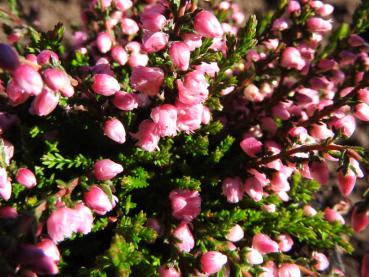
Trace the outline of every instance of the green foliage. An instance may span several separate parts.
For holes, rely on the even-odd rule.
[[[150,179],[150,174],[145,169],[141,167],[137,167],[130,172],[130,175],[126,175],[122,178],[121,183],[122,186],[124,190],[129,191],[146,188],[150,185],[148,181],[149,177]]]
[[[211,154],[210,161],[214,163],[219,163],[220,161],[228,151],[229,151],[235,140],[235,138],[229,135],[223,140],[222,140],[216,148]]]
[[[353,16],[353,24],[355,33],[362,33],[367,29],[369,28],[369,1],[367,0],[362,0],[361,3],[356,9]]]
[[[32,53],[37,53],[45,49],[53,50],[54,51],[61,54],[64,52],[64,47],[63,47],[61,42],[62,42],[64,32],[64,28],[62,23],[57,23],[52,31],[44,32],[38,32],[34,29],[30,27],[28,30],[30,34],[31,38],[31,43],[28,48],[28,51]]]
[[[86,157],[81,154],[79,154],[73,158],[66,158],[61,155],[62,154],[56,153],[51,153],[49,152],[41,157],[42,163],[44,165],[48,168],[53,168],[57,169],[62,170],[66,168],[78,168],[85,169],[89,168],[93,164],[92,160]]]

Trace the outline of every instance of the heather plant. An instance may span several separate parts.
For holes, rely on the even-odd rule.
[[[243,13],[238,5],[229,1],[161,0],[83,0],[82,25],[75,28],[71,42],[63,41],[64,28],[60,23],[48,32],[38,31],[17,1],[9,0],[9,10],[0,10],[0,15],[8,41],[0,45],[0,206],[0,276],[19,276],[58,275],[63,276],[259,276],[263,277],[344,276],[345,272],[335,261],[336,252],[351,254],[355,250],[350,242],[350,236],[365,229],[369,223],[367,177],[369,170],[369,153],[354,140],[356,126],[369,121],[369,45],[360,35],[369,28],[369,3],[365,0],[359,5],[350,23],[333,22],[334,7],[321,1],[302,0],[280,1],[277,8],[259,18]],[[323,201],[321,191],[329,190],[340,193],[342,201],[335,203]],[[369,276],[369,255],[364,255],[361,276]],[[349,197],[353,192],[361,197],[358,202],[352,202]]]

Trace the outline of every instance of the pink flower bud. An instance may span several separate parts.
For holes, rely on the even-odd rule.
[[[121,24],[122,32],[127,35],[134,35],[139,31],[139,27],[138,25],[133,19],[129,18],[124,18],[121,20]]]
[[[126,111],[130,111],[138,107],[139,105],[136,94],[123,92],[121,91],[119,91],[115,93],[112,103],[113,101],[114,106],[121,110]]]
[[[207,124],[211,121],[211,113],[209,108],[205,106],[203,108],[201,123],[206,125]]]
[[[57,247],[52,240],[47,239],[43,239],[38,243],[37,242],[36,246],[43,251],[45,255],[49,257],[56,263],[58,263],[60,260],[60,253]]]
[[[248,178],[247,178],[244,184],[244,192],[246,192],[246,194],[256,202],[258,202],[262,199],[263,195],[263,187],[261,182],[255,177],[250,177]]]
[[[352,115],[348,115],[341,118],[332,120],[330,123],[330,125],[339,130],[347,137],[351,137],[354,132],[356,128],[356,123],[355,119]]]
[[[115,118],[112,118],[105,121],[104,126],[104,134],[114,141],[120,144],[123,144],[126,140],[126,133],[123,125],[119,120]]]
[[[30,94],[27,93],[12,80],[8,83],[7,89],[7,93],[9,98],[9,100],[12,106],[16,106],[21,104],[25,102],[29,99],[30,95]]]
[[[363,121],[369,121],[369,106],[367,104],[363,103],[360,103],[355,106],[355,109],[354,116]]]
[[[152,32],[156,32],[161,31],[164,27],[166,23],[166,17],[163,15],[159,13],[155,12],[142,12],[140,16],[140,20],[142,24],[143,29],[148,30]]]
[[[14,219],[18,217],[18,213],[16,209],[17,208],[9,207],[11,206],[6,206],[4,207],[0,207],[0,218],[3,219]]]
[[[334,135],[333,131],[330,130],[325,123],[321,123],[323,124],[312,124],[311,127],[310,134],[316,139],[321,140],[325,140],[334,136]]]
[[[286,68],[291,68],[299,70],[301,70],[305,67],[306,63],[304,59],[303,59],[299,50],[293,47],[288,47],[283,51],[281,61],[281,65]]]
[[[244,232],[241,226],[237,224],[236,224],[229,230],[226,236],[226,239],[232,242],[236,242],[241,240],[244,236]]]
[[[301,275],[301,274],[300,270],[298,266],[294,264],[290,264],[286,263],[280,267],[278,271],[279,277],[300,277]]]
[[[6,201],[8,201],[10,199],[12,191],[12,186],[10,181],[9,180],[5,180],[7,181],[1,185],[0,188],[0,196]]]
[[[166,265],[164,265],[159,268],[159,277],[181,277],[180,271],[176,269],[173,267]]]
[[[342,195],[346,197],[350,195],[353,190],[355,186],[357,177],[356,176],[355,172],[354,172],[350,169],[349,168],[344,176],[344,174],[341,169],[337,174],[338,180],[338,187]]]
[[[0,68],[11,71],[16,69],[19,65],[19,60],[17,52],[10,46],[6,44],[2,43],[0,43]]]
[[[93,77],[93,81],[92,88],[95,93],[100,94],[105,96],[109,96],[113,95],[118,91],[120,90],[120,86],[117,80],[113,77],[107,74],[95,74]]]
[[[290,190],[290,186],[288,180],[288,176],[282,172],[280,171],[276,171],[278,172],[273,173],[272,179],[270,181],[271,185],[271,189],[275,192],[285,192]]]
[[[216,62],[208,63],[203,62],[199,65],[195,66],[195,70],[202,72],[202,73],[207,75],[213,78],[214,78],[219,71],[220,70],[218,65]]]
[[[278,271],[277,267],[273,261],[271,260],[269,260],[266,264],[262,266],[262,268],[264,272],[257,277],[278,277]]]
[[[177,101],[176,105],[177,111],[177,126],[178,130],[183,131],[186,133],[189,133],[194,131],[200,128],[202,123],[204,107],[202,104],[187,105]]]
[[[184,42],[180,42],[178,41],[172,44],[169,49],[169,55],[172,62],[179,70],[184,71],[188,70],[189,66],[190,58],[190,48]]]
[[[361,210],[359,210],[357,206],[353,210],[351,218],[352,227],[354,230],[354,231],[358,233],[365,229],[369,224],[369,217],[367,209]]]
[[[332,209],[327,207],[324,211],[324,215],[326,220],[329,222],[339,222],[341,224],[345,224],[345,221],[341,214],[340,214],[336,211]]]
[[[227,263],[227,256],[226,256],[219,252],[215,251],[209,251],[202,255],[200,260],[201,264],[201,268],[204,273],[209,274],[213,274],[219,272],[223,266]]]
[[[78,203],[75,207],[74,209],[76,213],[79,217],[80,219],[77,224],[76,228],[76,232],[82,233],[83,234],[87,234],[91,232],[93,224],[93,218],[92,211],[82,203]]]
[[[199,215],[201,210],[201,199],[198,191],[184,190],[174,190],[169,194],[169,198],[171,202],[172,216],[177,219],[182,220],[191,221]]]
[[[113,202],[110,200],[108,196],[102,189],[95,185],[94,185],[89,188],[89,191],[84,193],[84,201],[88,207],[89,207],[95,212],[100,215],[105,215],[105,214],[113,209]]]
[[[287,9],[287,11],[289,14],[294,13],[300,12],[301,8],[300,3],[298,1],[292,0],[293,1],[289,1]]]
[[[163,137],[168,136],[175,136],[177,133],[176,129],[177,127],[177,110],[175,106],[168,104],[163,104],[163,105],[153,108],[150,115],[153,121],[156,125],[156,128],[159,135]]]
[[[263,263],[263,257],[261,253],[255,249],[251,248],[250,248],[246,255],[246,259],[249,264],[254,265],[258,265]]]
[[[200,35],[191,33],[187,33],[182,36],[183,40],[188,46],[190,50],[190,51],[194,51],[197,48],[201,47],[202,43],[202,40]]]
[[[186,222],[182,221],[177,227],[174,231],[172,236],[180,241],[175,243],[175,244],[181,252],[186,252],[186,253],[190,252],[193,248],[195,243],[194,240],[193,236]]]
[[[330,21],[317,17],[312,17],[307,20],[307,27],[309,31],[314,32],[321,32],[323,33],[332,30],[332,25]]]
[[[21,64],[23,65],[18,66],[16,70],[13,71],[13,79],[17,85],[18,86],[28,94],[35,95],[39,95],[42,91],[43,86],[43,82],[41,76],[36,69],[32,66],[25,64]]]
[[[157,132],[156,128],[156,124],[150,120],[145,120],[140,123],[138,132],[137,133],[132,135],[134,138],[138,139],[137,145],[141,148],[149,152],[152,152],[158,149],[158,145],[160,138],[159,134]]]
[[[314,268],[319,271],[323,271],[327,269],[329,266],[329,262],[327,257],[322,253],[314,251],[312,254],[312,257],[315,261]]]
[[[356,34],[353,34],[349,36],[348,43],[351,45],[349,46],[355,47],[359,47],[365,44],[365,40],[363,38]]]
[[[321,184],[324,185],[328,184],[329,180],[329,170],[326,162],[322,161],[315,161],[311,163],[310,168],[311,175],[314,179],[315,180]]]
[[[134,89],[150,96],[154,96],[158,94],[163,83],[164,79],[164,74],[163,70],[157,67],[148,67],[138,66],[133,68],[130,80],[132,85]]]
[[[328,16],[332,14],[334,10],[334,7],[332,5],[328,4],[324,4],[324,5],[317,9],[317,14],[319,14],[319,15],[324,17]]]
[[[57,54],[54,52],[50,50],[42,50],[37,56],[37,62],[39,65],[43,65],[51,63],[52,61],[53,60],[57,62],[59,62],[59,58]]]
[[[133,4],[131,0],[114,0],[115,6],[118,10],[123,11],[123,12],[129,9],[133,6]]]
[[[123,167],[119,164],[114,162],[109,159],[104,159],[96,162],[95,161],[94,170],[94,174],[96,178],[96,179],[104,181],[109,180],[113,178],[117,175],[123,172]]]
[[[252,157],[255,157],[262,149],[263,144],[260,141],[253,137],[250,137],[246,138],[241,141],[240,146],[244,152],[248,155]]]
[[[26,168],[20,168],[17,173],[16,175],[16,179],[18,183],[19,183],[27,188],[33,188],[35,185],[36,187],[37,182],[36,178],[33,172],[30,170]]]
[[[149,60],[149,58],[147,54],[137,53],[132,53],[129,58],[128,61],[129,66],[132,68],[133,68],[137,66],[145,66],[148,64]]]
[[[209,38],[213,38],[222,37],[223,35],[223,30],[220,23],[213,13],[210,12],[205,10],[203,10],[197,14],[194,19],[194,30],[199,34],[202,36]]]
[[[209,85],[206,79],[202,73],[198,71],[193,71],[186,74],[183,81],[181,80],[177,80],[178,96],[179,101],[184,104],[191,105],[199,104],[205,102],[208,96],[208,87]]]
[[[306,216],[314,216],[318,213],[317,212],[313,207],[309,205],[305,205],[303,209],[305,217]]]
[[[278,236],[277,239],[279,242],[279,250],[282,252],[287,252],[291,250],[294,243],[290,235],[286,234],[282,234]]]
[[[39,116],[46,116],[50,114],[57,106],[59,101],[60,95],[46,88],[44,88],[41,94],[37,95],[34,99],[31,107],[30,112]]]
[[[269,213],[274,213],[276,210],[276,206],[275,204],[271,204],[267,205],[265,204],[261,207],[262,209],[263,210]]]
[[[262,255],[270,253],[274,253],[279,251],[279,247],[278,243],[273,240],[268,236],[264,234],[260,233],[255,235],[254,236],[252,240],[252,248],[253,248],[259,251]]]
[[[114,61],[118,63],[118,64],[122,66],[126,64],[128,60],[128,55],[126,51],[125,51],[123,47],[119,46],[114,46],[111,51],[111,55]]]
[[[169,38],[167,34],[163,32],[154,32],[154,33],[147,31],[144,35],[143,39],[142,50],[143,50],[148,53],[153,53],[157,52],[166,48],[168,44]]]
[[[72,209],[64,207],[62,207],[52,212],[47,221],[47,227],[48,233],[52,240],[56,243],[64,240],[64,238],[68,238],[72,236],[73,232],[75,232],[77,228],[80,218],[76,212]]]
[[[65,86],[70,86],[70,81],[68,77],[64,72],[59,69],[55,68],[51,68],[47,69],[43,72],[44,80],[47,85],[51,90],[56,91],[62,92],[64,90]]]
[[[222,186],[223,194],[227,197],[227,201],[230,203],[238,203],[241,199],[242,201],[243,195],[242,181],[239,177],[236,177],[232,178],[226,178],[223,182]]]
[[[278,18],[273,22],[272,29],[274,31],[282,31],[288,29],[290,27],[291,23],[290,21],[283,18]]]
[[[112,46],[112,41],[110,37],[107,33],[103,32],[100,32],[97,37],[97,47],[100,52],[104,54],[110,51],[110,50]]]

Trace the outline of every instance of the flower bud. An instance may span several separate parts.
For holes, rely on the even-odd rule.
[[[354,230],[354,231],[358,233],[365,229],[369,224],[369,218],[368,211],[367,209],[361,210],[359,210],[357,206],[353,210],[351,218],[352,227]]]
[[[313,207],[309,205],[305,205],[303,209],[305,217],[306,216],[314,216],[318,213],[317,212]]]
[[[337,175],[338,179],[338,187],[342,195],[346,197],[350,195],[355,186],[357,177],[356,176],[355,172],[354,172],[350,169],[348,169],[345,175],[342,170],[339,171]]]
[[[306,63],[304,59],[303,59],[299,50],[293,47],[288,47],[283,51],[281,61],[281,65],[286,68],[292,68],[297,70],[301,70],[305,67]]]
[[[44,88],[41,94],[37,95],[34,99],[31,107],[30,112],[39,116],[45,116],[49,115],[52,111],[54,111],[58,104],[60,96],[59,94],[52,91],[46,88]]]
[[[204,75],[200,72],[195,70],[186,74],[183,81],[181,80],[177,80],[178,96],[179,101],[184,104],[191,105],[199,104],[205,102],[208,97],[208,87],[209,85]]]
[[[279,250],[282,252],[287,252],[291,250],[294,243],[290,235],[286,234],[282,234],[278,236],[277,239],[279,242]]]
[[[121,24],[122,32],[126,35],[134,35],[139,31],[139,27],[137,23],[133,19],[129,18],[124,18],[121,20]]]
[[[119,120],[115,118],[112,118],[105,121],[104,126],[104,134],[114,141],[120,144],[123,144],[126,140],[126,133],[123,125]]]
[[[258,202],[262,199],[263,195],[263,187],[261,182],[255,177],[250,177],[248,178],[247,178],[244,184],[244,192],[246,192],[246,194],[256,202]]]
[[[123,12],[129,9],[133,6],[133,2],[130,0],[114,0],[115,6],[118,10],[123,11]]]
[[[312,258],[316,261],[314,265],[314,268],[319,271],[323,271],[327,269],[329,267],[329,263],[328,259],[323,253],[317,252],[314,251],[312,254]]]
[[[158,149],[158,145],[160,138],[160,137],[157,132],[155,123],[150,120],[145,120],[140,123],[138,132],[137,133],[132,135],[134,138],[138,139],[137,145],[141,148],[149,152],[152,152]]]
[[[0,196],[6,201],[8,201],[10,199],[12,191],[12,186],[10,181],[8,180],[1,186],[0,187]]]
[[[190,133],[200,128],[202,123],[204,107],[202,104],[187,105],[177,101],[176,105],[177,111],[177,129],[186,133]]]
[[[59,62],[59,58],[57,54],[53,51],[49,50],[42,50],[37,56],[37,64],[42,65],[48,64],[52,63],[53,60],[57,62]]]
[[[356,128],[356,123],[355,118],[351,115],[347,115],[342,118],[332,120],[330,123],[333,127],[339,130],[347,137],[351,137],[354,132]]]
[[[263,263],[263,257],[261,253],[255,249],[251,248],[250,248],[246,255],[246,259],[249,264],[254,265],[258,265]]]
[[[329,170],[326,162],[324,161],[315,161],[311,163],[310,168],[311,175],[314,179],[315,180],[321,184],[324,185],[328,184],[329,180]]]
[[[197,48],[201,47],[202,43],[202,40],[200,35],[191,33],[185,33],[182,37],[184,42],[186,43],[190,50],[190,51],[194,51]]]
[[[169,198],[171,202],[172,214],[173,217],[179,220],[191,221],[199,215],[201,210],[201,199],[198,191],[184,190],[174,190],[169,193]]]
[[[223,194],[227,197],[227,201],[230,203],[238,203],[241,199],[242,201],[243,195],[242,181],[239,177],[229,178],[231,177],[224,179],[222,186]]]
[[[149,32],[145,32],[143,40],[142,49],[148,53],[154,53],[159,51],[167,47],[168,43],[168,39],[169,39],[167,34],[163,32],[154,32],[154,33],[147,31]]]
[[[96,178],[96,179],[101,180],[103,181],[112,179],[117,175],[123,172],[123,167],[119,164],[114,162],[109,159],[104,159],[96,162],[95,161],[94,170],[94,174]]]
[[[75,231],[83,234],[87,234],[91,232],[93,224],[93,215],[91,210],[82,203],[78,203],[75,207],[74,209],[80,220],[78,222],[76,226],[76,230]]]
[[[36,187],[37,182],[36,178],[33,172],[30,170],[26,168],[20,168],[17,173],[16,175],[16,179],[18,183],[26,187],[27,188],[33,188],[35,185]]]
[[[149,58],[147,54],[137,53],[132,53],[129,58],[128,61],[129,66],[132,68],[139,66],[145,66],[148,64],[149,60]]]
[[[164,79],[164,73],[162,69],[157,67],[148,67],[138,66],[132,69],[132,73],[130,79],[132,85],[134,89],[150,96],[154,96],[158,94],[163,83]]]
[[[332,25],[330,21],[317,17],[312,17],[307,20],[307,27],[310,32],[321,32],[323,33],[332,30]]]
[[[354,116],[363,121],[369,121],[369,106],[365,103],[360,103],[355,106],[355,109]]]
[[[289,264],[285,263],[280,267],[278,271],[279,277],[300,277],[301,275],[301,274],[300,270],[298,266],[294,264]]]
[[[249,137],[244,139],[243,139],[240,144],[240,146],[245,153],[251,157],[255,157],[262,149],[263,144],[260,141],[253,137]]]
[[[72,236],[72,233],[76,231],[77,224],[80,219],[74,210],[66,207],[61,207],[52,212],[47,221],[47,227],[48,233],[51,239],[56,243],[64,240],[64,238],[68,238]]]
[[[325,219],[329,222],[339,222],[341,224],[345,224],[345,221],[341,214],[340,214],[336,211],[332,209],[327,207],[324,211],[324,215]]]
[[[43,86],[43,82],[41,76],[36,69],[32,66],[25,64],[21,64],[23,65],[18,66],[16,70],[14,71],[13,72],[13,79],[18,86],[28,94],[33,95],[39,95],[42,91]]]
[[[118,64],[122,66],[126,64],[128,60],[128,55],[126,51],[125,51],[123,47],[119,46],[114,46],[111,51],[111,55],[114,61],[118,63]]]
[[[171,267],[167,265],[164,265],[159,268],[159,277],[181,277],[179,270],[178,270],[173,267]]]
[[[173,233],[173,237],[180,241],[175,243],[175,244],[181,252],[185,252],[186,253],[190,252],[193,248],[195,244],[193,236],[186,222],[182,221],[180,224],[174,231]]]
[[[156,32],[161,31],[164,27],[166,23],[166,17],[163,15],[157,12],[142,12],[140,16],[140,20],[142,24],[143,29],[148,30],[152,32]]]
[[[244,236],[244,232],[241,226],[237,224],[236,224],[229,230],[226,236],[226,239],[232,242],[236,242],[241,240]]]
[[[2,43],[0,43],[0,68],[11,71],[16,69],[19,65],[19,60],[17,52],[10,46],[6,44]]]
[[[113,209],[113,204],[111,200],[110,200],[108,196],[102,189],[95,185],[94,185],[89,188],[89,191],[84,193],[84,201],[88,207],[89,207],[95,212],[100,215],[105,215],[105,214]]]
[[[194,29],[196,32],[202,36],[209,38],[213,38],[222,37],[223,35],[223,30],[220,23],[213,13],[205,10],[202,10],[195,16],[194,21]]]
[[[175,136],[177,133],[176,129],[177,125],[177,110],[175,106],[168,104],[163,104],[163,105],[153,108],[150,115],[153,121],[156,125],[156,128],[158,133],[161,137],[170,136]]]
[[[70,86],[70,81],[68,77],[64,72],[59,69],[55,68],[48,68],[43,72],[44,80],[47,85],[51,90],[60,92],[64,91],[65,86]]]
[[[252,248],[253,248],[259,251],[262,255],[270,253],[274,253],[279,251],[279,247],[278,243],[273,240],[268,236],[264,234],[260,233],[255,235],[254,236],[252,240]]]
[[[112,103],[113,101],[114,106],[123,111],[130,111],[137,108],[139,105],[136,94],[123,92],[121,91],[119,91],[115,93]]]
[[[8,83],[7,90],[7,94],[10,102],[12,106],[16,106],[21,104],[25,102],[29,99],[30,95],[30,94],[27,93],[12,80]]]
[[[112,42],[111,38],[108,34],[104,32],[100,32],[97,37],[97,47],[100,52],[104,54],[110,51],[110,50],[112,46]]]
[[[201,268],[204,273],[209,274],[213,274],[219,272],[223,266],[227,263],[227,256],[226,256],[219,252],[215,251],[209,251],[202,255],[200,260],[201,264]]]
[[[93,81],[92,88],[95,93],[100,94],[105,96],[109,96],[113,95],[118,91],[120,90],[120,86],[117,80],[113,77],[107,74],[95,74],[93,77]]]
[[[169,49],[169,55],[172,62],[179,70],[184,71],[188,70],[189,66],[190,58],[190,48],[183,42],[181,42],[177,41],[179,42],[174,42]]]

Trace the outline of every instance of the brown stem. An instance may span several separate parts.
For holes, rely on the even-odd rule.
[[[300,271],[309,276],[317,277],[321,275],[320,274],[312,271],[305,267],[301,265],[296,265],[299,267]]]
[[[12,13],[2,8],[0,8],[0,12],[1,12],[7,15],[9,18],[10,19],[15,23],[19,25],[23,25],[24,23],[24,21]]]

